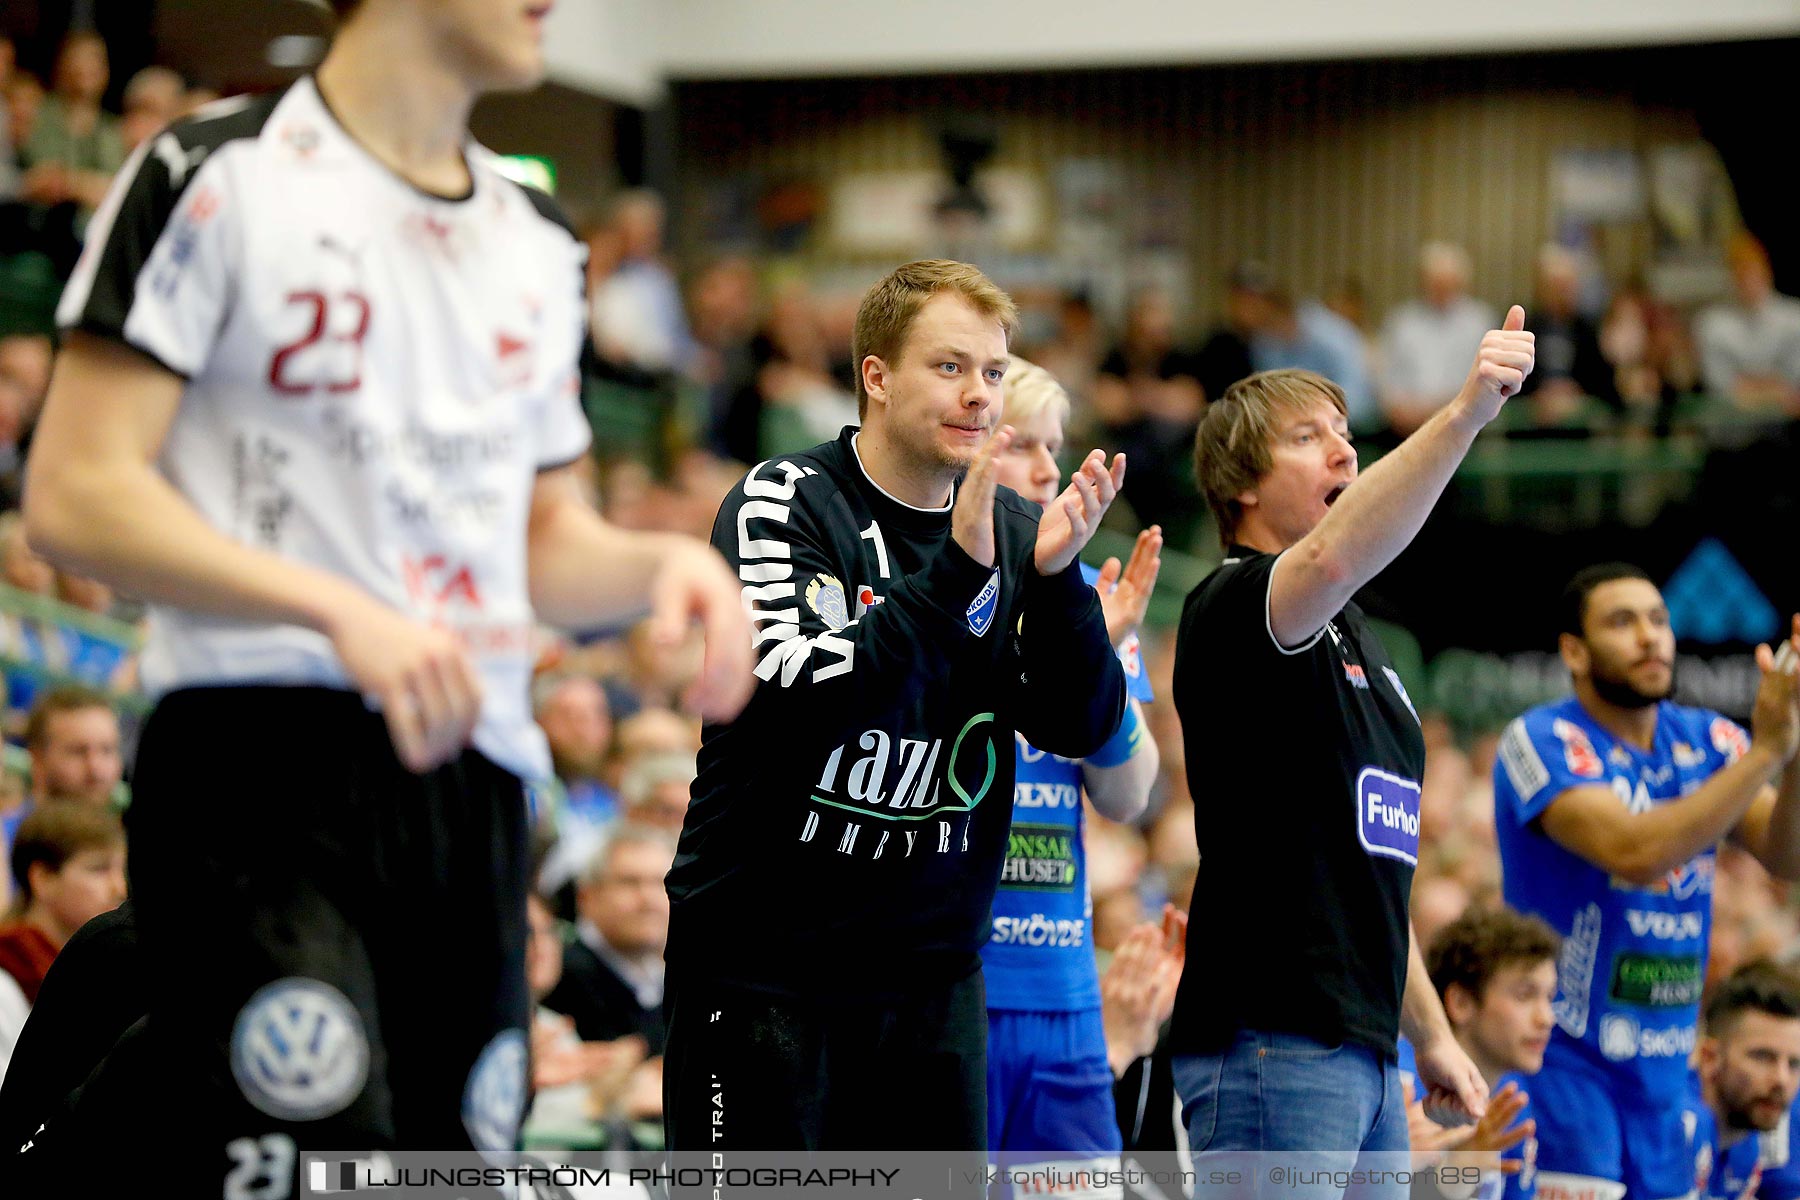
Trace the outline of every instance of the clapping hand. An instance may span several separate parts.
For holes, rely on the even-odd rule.
[[[1048,576],[1067,568],[1085,546],[1118,493],[1125,476],[1126,461],[1123,454],[1115,455],[1109,470],[1103,450],[1094,449],[1073,475],[1070,485],[1045,510],[1040,522],[1034,561],[1040,574]]]
[[[1138,535],[1128,562],[1122,569],[1119,558],[1111,557],[1102,565],[1096,585],[1110,641],[1116,648],[1141,627],[1160,569],[1163,537],[1160,526],[1153,525]]]

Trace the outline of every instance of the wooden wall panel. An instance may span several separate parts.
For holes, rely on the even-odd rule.
[[[1527,296],[1533,252],[1553,231],[1552,163],[1562,150],[1649,147],[1698,135],[1692,114],[1639,100],[1631,55],[1403,61],[905,78],[685,84],[676,89],[681,164],[677,235],[684,249],[702,249],[709,231],[679,219],[725,181],[827,180],[846,171],[937,167],[936,124],[947,115],[976,114],[991,119],[1001,136],[995,164],[1044,172],[1067,159],[1101,159],[1119,163],[1136,209],[1125,222],[1128,242],[1137,245],[1157,224],[1157,203],[1172,204],[1196,322],[1210,313],[1222,273],[1243,257],[1262,259],[1301,294],[1321,294],[1349,275],[1362,280],[1377,314],[1412,292],[1417,247],[1430,238],[1464,243],[1476,261],[1476,292],[1498,303]],[[1620,276],[1642,261],[1650,246],[1647,225],[1612,226],[1603,250],[1610,271]],[[877,270],[889,263],[846,256],[816,241],[802,257],[822,271]]]

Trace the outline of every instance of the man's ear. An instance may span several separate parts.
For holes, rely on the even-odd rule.
[[[1591,656],[1587,647],[1582,639],[1572,634],[1565,632],[1559,635],[1558,643],[1559,653],[1566,668],[1575,676],[1581,676],[1588,673],[1591,665]]]
[[[1702,1079],[1710,1078],[1716,1074],[1721,1061],[1721,1045],[1718,1037],[1709,1037],[1700,1038],[1696,1064],[1698,1073]]]
[[[885,404],[887,400],[887,383],[891,377],[888,365],[880,356],[871,354],[864,357],[860,366],[864,391],[871,403],[879,402]]]
[[[1475,996],[1461,983],[1452,983],[1446,989],[1443,996],[1443,1003],[1446,1015],[1453,1027],[1463,1026],[1472,1021],[1479,1007]]]

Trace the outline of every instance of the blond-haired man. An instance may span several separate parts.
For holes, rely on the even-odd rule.
[[[738,722],[706,728],[693,795],[671,876],[665,1111],[672,1150],[979,1149],[985,1145],[985,1008],[978,961],[1010,826],[1015,728],[1043,749],[1075,757],[1096,750],[1120,724],[1124,684],[1096,596],[1074,564],[1125,472],[1095,450],[1046,512],[996,484],[996,459],[1012,442],[1000,419],[1015,311],[1009,298],[972,266],[938,259],[902,265],[865,296],[853,335],[861,425],[814,449],[757,465],[724,502],[712,540],[737,569],[755,630],[759,685]]]
[[[995,900],[992,933],[982,951],[988,1008],[988,1147],[1014,1160],[1117,1170],[1122,1147],[1092,930],[1083,796],[1101,816],[1113,821],[1132,822],[1144,811],[1159,768],[1159,749],[1142,719],[1139,702],[1153,699],[1136,640],[1160,566],[1161,530],[1154,525],[1139,535],[1128,565],[1113,557],[1099,571],[1082,570],[1098,591],[1110,638],[1125,665],[1130,698],[1121,724],[1104,746],[1080,760],[1046,752],[1016,734],[1012,830]],[[1028,500],[1050,507],[1064,485],[1058,455],[1070,406],[1062,386],[1044,368],[1016,359],[1006,381],[1006,416],[1013,435],[1008,451],[998,458],[998,479]]]
[[[1410,542],[1477,433],[1518,390],[1533,363],[1533,342],[1515,305],[1502,328],[1487,334],[1459,396],[1359,480],[1341,390],[1320,375],[1292,370],[1265,372],[1236,383],[1205,415],[1195,440],[1198,480],[1220,525],[1228,557],[1187,599],[1180,625],[1172,691],[1188,740],[1201,862],[1193,903],[1193,920],[1173,1029],[1175,1075],[1195,1150],[1330,1150],[1347,1166],[1362,1152],[1405,1151],[1408,1139],[1394,1055],[1401,1027],[1417,1050],[1419,1077],[1433,1105],[1469,1116],[1482,1112],[1486,1086],[1449,1028],[1410,931],[1406,905],[1418,849],[1418,798],[1425,751],[1419,723],[1397,674],[1351,596]],[[1228,964],[1235,986],[1217,988],[1211,963]]]

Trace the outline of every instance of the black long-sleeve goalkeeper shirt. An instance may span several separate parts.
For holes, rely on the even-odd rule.
[[[753,699],[735,723],[706,728],[692,801],[668,883],[673,912],[667,958],[675,977],[709,978],[801,997],[891,995],[960,979],[977,968],[1010,824],[1016,728],[1038,748],[1072,757],[1091,753],[1118,727],[1125,701],[1123,673],[1109,643],[1097,595],[1074,568],[1041,577],[1033,560],[1040,509],[1003,487],[995,502],[996,567],[978,565],[950,537],[951,511],[913,509],[885,493],[863,472],[848,428],[836,441],[759,465],[726,498],[711,539],[738,572],[753,621],[759,680]]]

